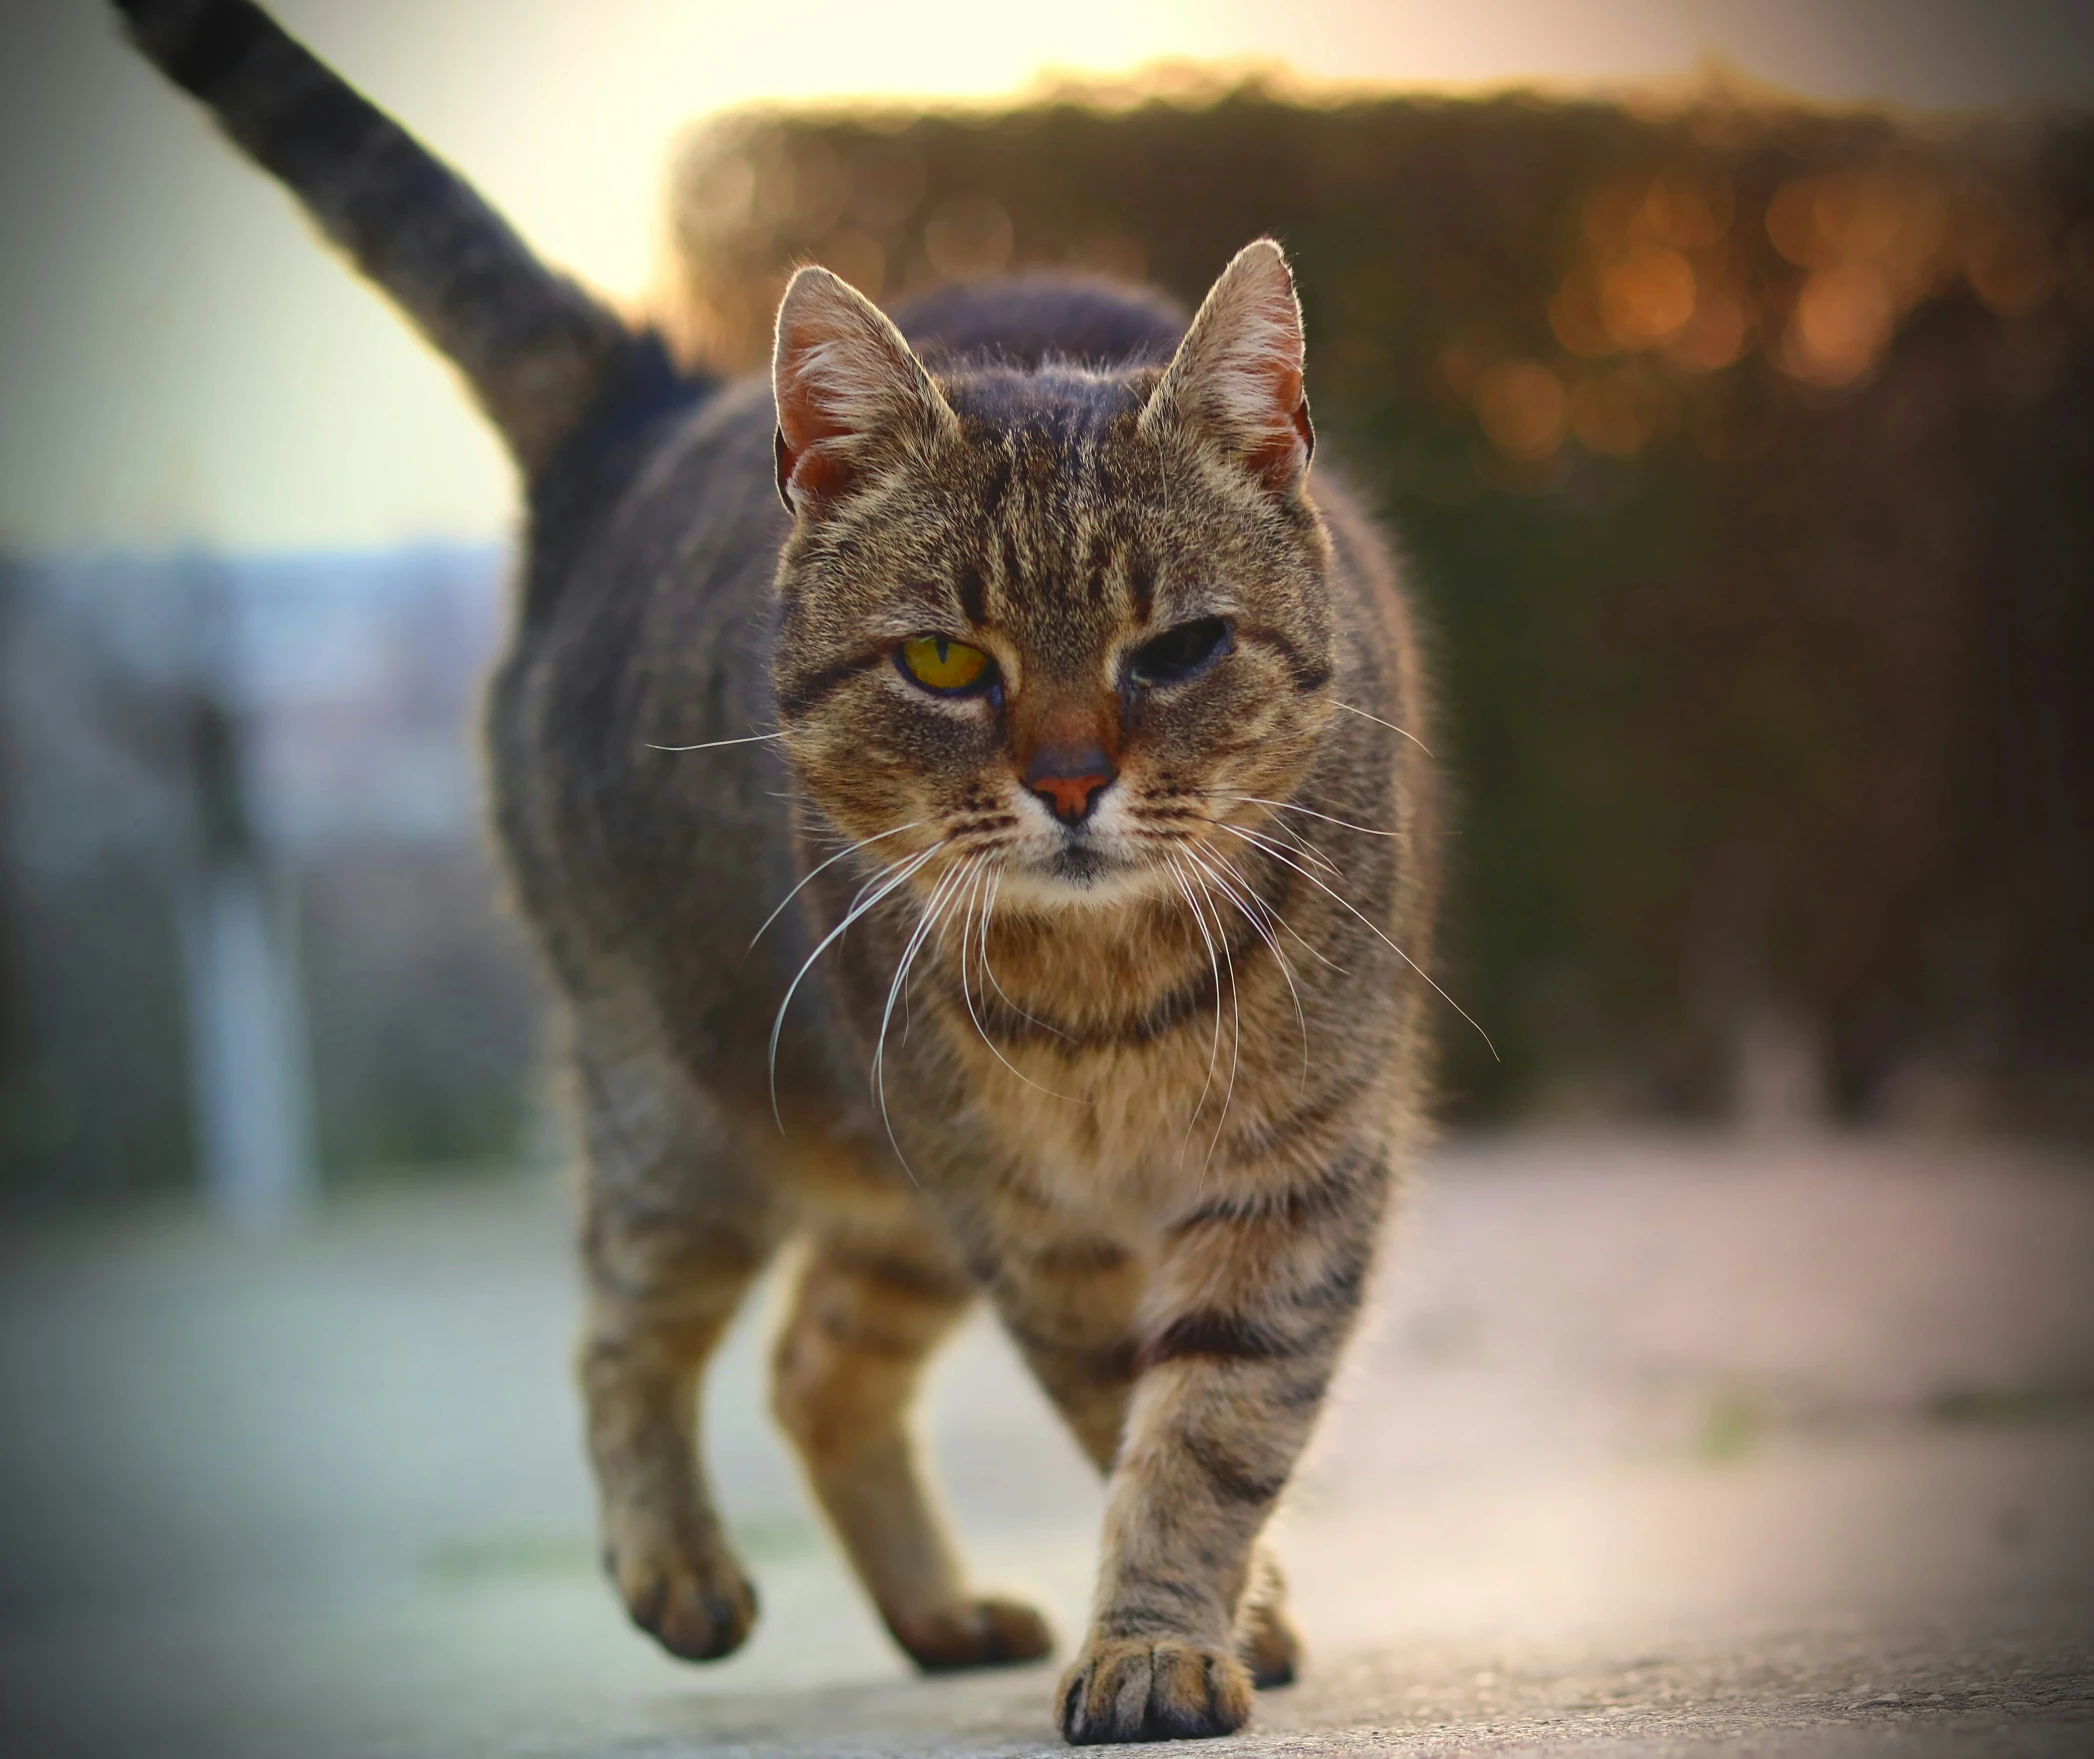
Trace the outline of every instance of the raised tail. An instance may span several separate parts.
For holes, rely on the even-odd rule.
[[[465,182],[247,0],[114,0],[135,43],[170,79],[201,99],[240,148],[294,192],[321,227],[459,369],[532,484],[615,379],[623,378],[634,337],[612,312],[541,262]]]

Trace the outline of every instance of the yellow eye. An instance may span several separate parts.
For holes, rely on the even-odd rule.
[[[904,641],[898,651],[902,667],[918,683],[936,692],[961,692],[981,686],[991,678],[994,664],[988,655],[975,647],[940,636],[928,635]]]

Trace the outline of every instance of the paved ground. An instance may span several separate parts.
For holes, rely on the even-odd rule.
[[[1261,1699],[1257,1729],[1203,1753],[2094,1754],[2094,1166],[1982,1145],[1521,1137],[1455,1147],[1437,1158],[1396,1232],[1379,1303],[1287,1514],[1283,1541],[1314,1666],[1303,1686]],[[723,1497],[761,1580],[766,1621],[743,1655],[706,1671],[667,1662],[625,1627],[595,1575],[565,1362],[574,1302],[558,1191],[493,1185],[361,1199],[272,1242],[248,1242],[176,1215],[16,1235],[0,1242],[0,1752],[10,1755],[344,1755],[1017,1754],[1051,1750],[1049,1667],[936,1683],[911,1678],[863,1607],[760,1415],[763,1310],[739,1334],[710,1401]],[[931,1421],[949,1492],[984,1578],[1032,1588],[1072,1637],[1086,1592],[1099,1494],[995,1335],[979,1326],[943,1367]]]

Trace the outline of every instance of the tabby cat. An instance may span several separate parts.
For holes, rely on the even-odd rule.
[[[1418,651],[1384,540],[1312,460],[1300,310],[1280,248],[1260,240],[1231,261],[1188,326],[1159,296],[1047,279],[944,289],[889,317],[823,268],[801,268],[783,296],[769,382],[696,375],[540,263],[447,170],[243,0],[121,0],[136,42],[281,180],[460,369],[517,460],[529,500],[517,622],[486,711],[495,815],[515,889],[565,997],[588,1166],[583,1252],[590,1298],[579,1360],[607,1566],[633,1619],[679,1657],[723,1657],[748,1637],[757,1604],[697,1466],[698,1378],[754,1281],[797,1238],[797,1292],[775,1354],[775,1412],[894,1639],[927,1671],[1035,1660],[1052,1642],[1035,1610],[972,1589],[918,1465],[907,1413],[929,1355],[984,1294],[1110,1490],[1091,1626],[1054,1699],[1061,1732],[1076,1743],[1222,1734],[1247,1721],[1253,1687],[1291,1679],[1299,1650],[1261,1534],[1303,1446],[1362,1298],[1393,1177],[1419,1132],[1434,840]]]

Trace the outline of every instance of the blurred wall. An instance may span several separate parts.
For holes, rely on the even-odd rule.
[[[302,1031],[288,1034],[294,1107],[313,1111],[321,1169],[336,1182],[384,1170],[512,1159],[531,1115],[543,1000],[522,934],[498,906],[500,886],[482,831],[473,722],[480,680],[498,640],[507,589],[502,555],[486,548],[422,547],[228,560],[203,553],[6,563],[0,570],[0,1202],[74,1201],[196,1186],[203,1179],[197,923],[232,824],[251,862]]]

